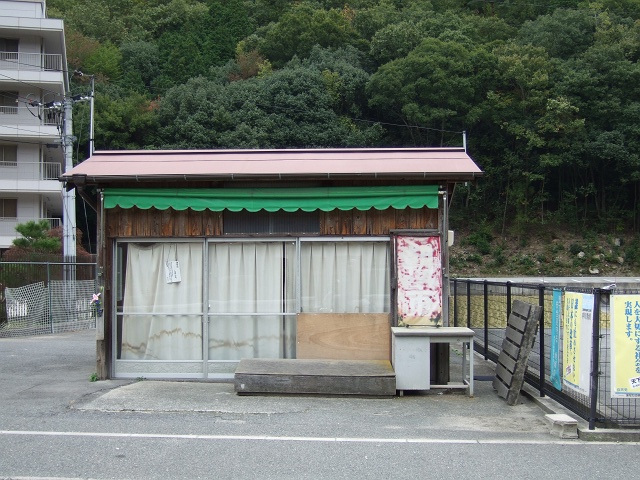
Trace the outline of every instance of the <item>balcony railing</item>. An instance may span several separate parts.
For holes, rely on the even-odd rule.
[[[27,100],[20,99],[15,106],[0,105],[0,123],[7,125],[44,125],[55,126],[60,124],[62,113],[59,109],[44,108],[42,105],[27,105]],[[39,103],[35,99],[33,103]]]
[[[12,162],[0,161],[0,181],[5,180],[58,180],[61,174],[61,164],[53,162]]]
[[[0,236],[13,236],[17,239],[19,235],[15,229],[18,224],[22,224],[31,221],[37,221],[44,220],[48,221],[50,229],[58,227],[62,225],[62,220],[59,218],[41,218],[37,219],[31,218],[6,218],[0,217]]]
[[[62,71],[62,55],[58,54],[44,54],[34,53],[12,52],[0,52],[0,70],[13,70],[46,71]]]

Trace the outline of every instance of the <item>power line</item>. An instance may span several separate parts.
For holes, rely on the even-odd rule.
[[[21,144],[36,145],[40,146],[44,145],[47,146],[51,145],[55,145],[55,149],[56,148],[62,145],[61,144],[55,143],[48,144],[44,144],[41,142],[30,141],[20,140],[15,140],[11,139],[13,140],[0,140],[0,144],[4,145],[17,143]]]
[[[41,85],[32,84],[16,78],[0,73],[0,76],[24,85],[26,85],[58,96],[64,96],[64,94],[43,88]]]
[[[32,130],[25,128],[19,127],[15,125],[1,125],[0,123],[0,127],[14,129],[17,131],[21,132],[37,134],[36,136],[40,138],[49,138],[52,136],[50,135],[45,135],[40,132],[41,131]],[[58,127],[60,126],[56,125],[54,126]],[[53,126],[55,125],[50,125]]]
[[[358,122],[375,124],[414,129],[438,132],[442,133],[463,134],[462,130],[459,131],[443,129],[418,125],[406,124],[397,124],[386,122],[358,118],[344,115],[340,115],[336,113],[337,116]],[[309,110],[298,109],[262,103],[260,102],[255,102],[254,105],[267,111],[271,108],[287,112],[304,113],[309,113]]]

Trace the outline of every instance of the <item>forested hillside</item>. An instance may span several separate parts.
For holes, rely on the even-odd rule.
[[[640,2],[636,0],[602,0],[595,2],[563,0],[432,0],[48,0],[48,15],[65,19],[69,66],[86,74],[73,80],[73,93],[87,93],[87,75],[96,75],[95,149],[352,147],[357,146],[462,146],[465,131],[467,150],[486,173],[476,185],[461,185],[454,194],[453,224],[491,232],[490,236],[526,238],[534,232],[562,229],[626,235],[638,231],[640,191]],[[88,107],[78,103],[73,114],[81,161],[88,141]]]

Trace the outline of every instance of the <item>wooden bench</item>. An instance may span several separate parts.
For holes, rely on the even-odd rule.
[[[518,403],[521,389],[523,384],[528,358],[534,343],[538,324],[543,308],[516,299],[512,305],[512,310],[509,316],[501,351],[497,363],[493,386],[499,396],[505,399],[510,406]]]
[[[244,359],[239,362],[234,375],[235,391],[239,394],[309,394],[378,396],[392,396],[396,394],[396,382],[395,375],[389,360],[327,360],[305,359]]]

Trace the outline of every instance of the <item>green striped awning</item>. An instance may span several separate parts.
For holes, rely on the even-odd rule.
[[[161,210],[169,209],[180,210],[190,209],[200,211],[207,209],[213,211],[237,211],[246,210],[252,212],[263,210],[271,212],[281,210],[292,212],[299,210],[308,211],[320,210],[324,211],[357,209],[361,210],[393,208],[397,209],[426,207],[434,209],[438,209],[438,185],[413,185],[407,186],[328,187],[324,188],[227,188],[223,189],[155,188],[108,188],[104,190],[104,208],[120,207],[125,209],[136,207],[143,209],[155,208]]]

